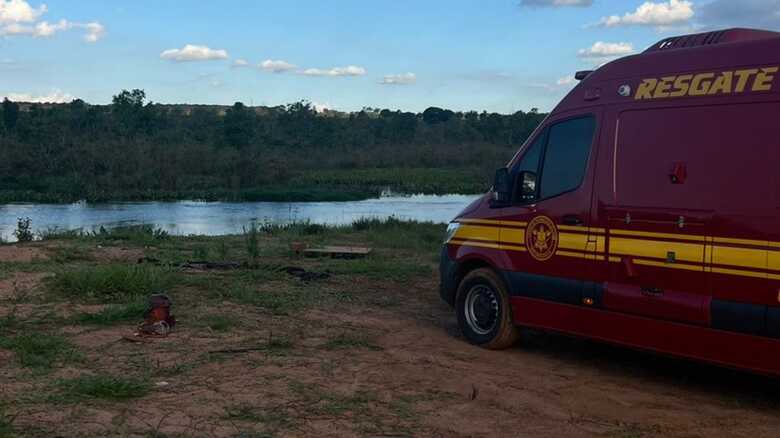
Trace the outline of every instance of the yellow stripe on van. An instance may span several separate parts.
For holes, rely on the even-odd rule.
[[[564,233],[559,233],[559,238],[558,247],[561,249],[565,249],[585,251],[587,248],[588,239],[588,235],[584,234]]]
[[[735,238],[715,237],[712,240],[716,243],[721,243],[741,245],[746,245],[761,246],[763,247],[768,245],[768,242],[766,240],[760,241],[762,240],[739,239]]]
[[[742,270],[722,268],[713,267],[712,270],[713,273],[725,274],[730,275],[743,276],[755,278],[769,278],[772,276],[766,273],[753,271]],[[780,275],[774,277],[780,278]]]
[[[690,262],[702,264],[704,260],[704,244],[698,244],[657,241],[639,239],[617,238],[610,238],[610,255],[620,255],[653,258],[666,259],[669,252],[674,252],[674,256],[676,261]]]
[[[643,237],[654,238],[661,238],[705,242],[705,236],[695,235],[664,233],[650,232],[627,230],[610,229],[610,234],[614,235]]]
[[[755,268],[765,269],[767,265],[767,251],[755,249],[718,246],[712,246],[712,263],[715,265],[725,265],[738,267]]]
[[[502,243],[515,244],[525,245],[525,230],[521,229],[505,228],[501,229],[500,239]]]
[[[638,265],[643,265],[648,266],[668,268],[675,269],[695,271],[702,271],[703,267],[700,265],[694,265],[671,263],[667,263],[658,261],[650,260],[638,259],[634,259],[633,262]]]
[[[475,225],[461,225],[458,229],[453,237],[454,239],[467,240],[474,239],[488,241],[499,242],[500,228],[494,227]]]
[[[509,250],[512,251],[525,252],[527,251],[526,247],[522,246],[511,245],[501,244],[501,249]]]
[[[449,242],[450,244],[466,246],[484,248],[497,249],[501,249],[500,245],[498,244],[483,242],[476,241],[460,240],[454,240],[454,239]]]
[[[518,221],[512,221],[502,220],[500,221],[501,225],[517,227],[523,227],[527,226],[528,222]]]
[[[776,271],[780,271],[780,252],[774,251],[767,251],[767,268]]]

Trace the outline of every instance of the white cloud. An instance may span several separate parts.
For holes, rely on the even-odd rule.
[[[259,68],[268,72],[277,73],[284,73],[295,69],[297,67],[295,65],[285,61],[281,60],[276,60],[268,59],[259,64]]]
[[[563,87],[567,87],[576,84],[577,81],[573,75],[569,75],[561,78],[556,81],[556,85]]]
[[[616,58],[630,54],[634,52],[632,44],[623,42],[613,43],[598,41],[588,48],[578,50],[578,57],[600,64]]]
[[[219,60],[228,59],[229,56],[227,51],[222,49],[212,49],[206,46],[188,44],[180,49],[171,49],[163,51],[160,55],[160,59],[170,60],[176,62],[202,61]]]
[[[310,76],[328,76],[332,77],[347,76],[362,76],[367,73],[366,69],[358,66],[351,65],[344,67],[336,67],[329,69],[310,68],[300,71],[299,74]]]
[[[39,17],[47,12],[47,6],[43,4],[37,8],[32,7],[26,0],[0,0],[0,24],[29,23],[36,21]]]
[[[626,13],[622,16],[614,15],[602,18],[599,24],[608,27],[636,25],[647,26],[666,27],[685,24],[694,17],[693,2],[688,0],[670,0],[666,2],[658,2],[648,1],[639,6],[633,13]]]
[[[105,36],[105,27],[98,22],[80,23],[62,19],[54,23],[47,21],[36,21],[49,10],[45,4],[37,8],[32,7],[24,0],[0,0],[0,36],[29,36],[37,38],[46,38],[51,37],[60,32],[76,28],[85,30],[84,40],[92,44]]]
[[[12,101],[17,102],[40,103],[69,103],[76,98],[72,95],[64,92],[58,89],[52,89],[48,94],[36,96],[31,94],[23,93],[8,93],[3,97]]]
[[[392,75],[386,75],[379,84],[390,85],[408,85],[412,84],[416,82],[416,75],[410,72],[408,73]]]
[[[84,28],[87,32],[84,37],[84,40],[87,42],[93,43],[99,40],[104,37],[106,32],[105,27],[101,24],[97,22],[90,22],[79,26]]]
[[[565,7],[570,6],[583,7],[587,7],[592,6],[594,0],[522,0],[519,6],[532,7]]]
[[[240,68],[249,67],[249,62],[244,59],[237,59],[232,63],[232,67],[235,68]]]

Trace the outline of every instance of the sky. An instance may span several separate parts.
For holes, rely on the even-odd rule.
[[[78,97],[92,104],[105,104],[122,89],[143,88],[151,101],[162,103],[280,105],[307,99],[318,107],[352,112],[366,107],[421,111],[432,105],[460,111],[473,110],[506,113],[529,109],[550,110],[573,87],[575,71],[593,69],[617,57],[639,52],[666,36],[738,26],[780,30],[780,0],[393,0],[283,1],[219,0],[111,0],[0,0],[0,95],[17,101],[66,102]]]

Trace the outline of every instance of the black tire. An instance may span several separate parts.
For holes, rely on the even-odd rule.
[[[456,298],[456,312],[459,326],[464,336],[473,344],[489,349],[503,349],[512,346],[517,340],[519,336],[519,329],[512,323],[512,310],[509,301],[509,294],[503,280],[491,269],[481,268],[470,272],[463,278],[458,287]]]

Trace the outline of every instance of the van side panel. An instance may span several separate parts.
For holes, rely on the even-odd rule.
[[[676,356],[712,362],[722,365],[745,368],[759,373],[777,375],[780,369],[780,341],[775,339],[741,334],[644,317],[557,304],[527,298],[513,297],[512,304],[516,320],[523,321],[526,326],[553,331],[576,334],[605,342]]]

